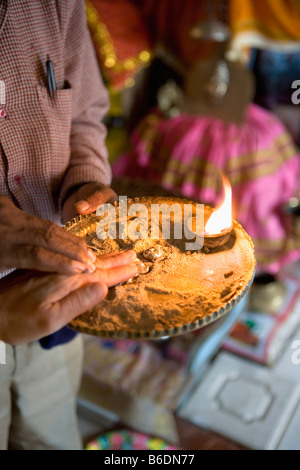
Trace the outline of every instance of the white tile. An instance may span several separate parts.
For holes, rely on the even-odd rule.
[[[278,376],[269,368],[255,364],[226,352],[220,352],[201,382],[179,411],[179,415],[197,425],[214,431],[252,449],[276,449],[285,432],[299,400],[300,392],[299,383],[290,378]]]

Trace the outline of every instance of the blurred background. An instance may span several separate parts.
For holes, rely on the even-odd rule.
[[[133,448],[138,445],[166,449],[171,446],[187,449],[300,449],[299,365],[297,348],[300,344],[300,75],[300,0],[86,0],[87,19],[100,70],[110,94],[111,107],[105,119],[109,156],[113,171],[113,187],[121,195],[133,196],[150,195],[178,196],[215,206],[220,198],[222,172],[232,185],[234,218],[239,221],[253,239],[257,261],[257,273],[250,294],[223,319],[195,333],[154,342],[117,341],[91,337],[85,337],[86,350],[84,374],[78,406],[84,440],[88,448]]]

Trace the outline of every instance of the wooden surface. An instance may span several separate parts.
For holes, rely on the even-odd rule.
[[[181,447],[186,450],[246,450],[243,447],[217,434],[207,430],[202,429],[195,425],[178,417],[175,418]]]

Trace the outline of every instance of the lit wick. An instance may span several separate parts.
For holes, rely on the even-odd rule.
[[[222,179],[224,190],[224,197],[221,203],[213,212],[206,224],[204,234],[204,247],[211,249],[214,248],[220,247],[226,244],[230,237],[232,230],[232,193],[231,186],[227,178],[222,175]]]

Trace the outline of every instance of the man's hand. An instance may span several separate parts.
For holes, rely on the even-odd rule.
[[[53,223],[28,214],[17,208],[9,199],[4,196],[0,196],[0,234],[1,244],[0,269],[11,268],[15,268],[34,269],[49,272],[55,272],[63,274],[72,274],[85,272],[93,272],[95,268],[94,265],[95,257],[81,238],[75,236]]]
[[[99,259],[100,268],[91,274],[80,274],[68,276],[56,274],[42,274],[14,284],[7,288],[5,284],[5,277],[0,283],[0,340],[12,345],[16,345],[36,340],[53,333],[69,323],[72,319],[92,308],[106,296],[108,288],[134,277],[138,272],[137,266],[135,262],[136,258],[135,252],[129,251],[121,254],[108,256]]]
[[[86,215],[91,213],[97,210],[99,206],[105,203],[109,202],[113,202],[117,200],[117,196],[115,192],[108,186],[98,183],[89,183],[83,185],[68,198],[65,203],[63,209],[63,215],[65,222],[70,220],[78,214],[82,215]]]

